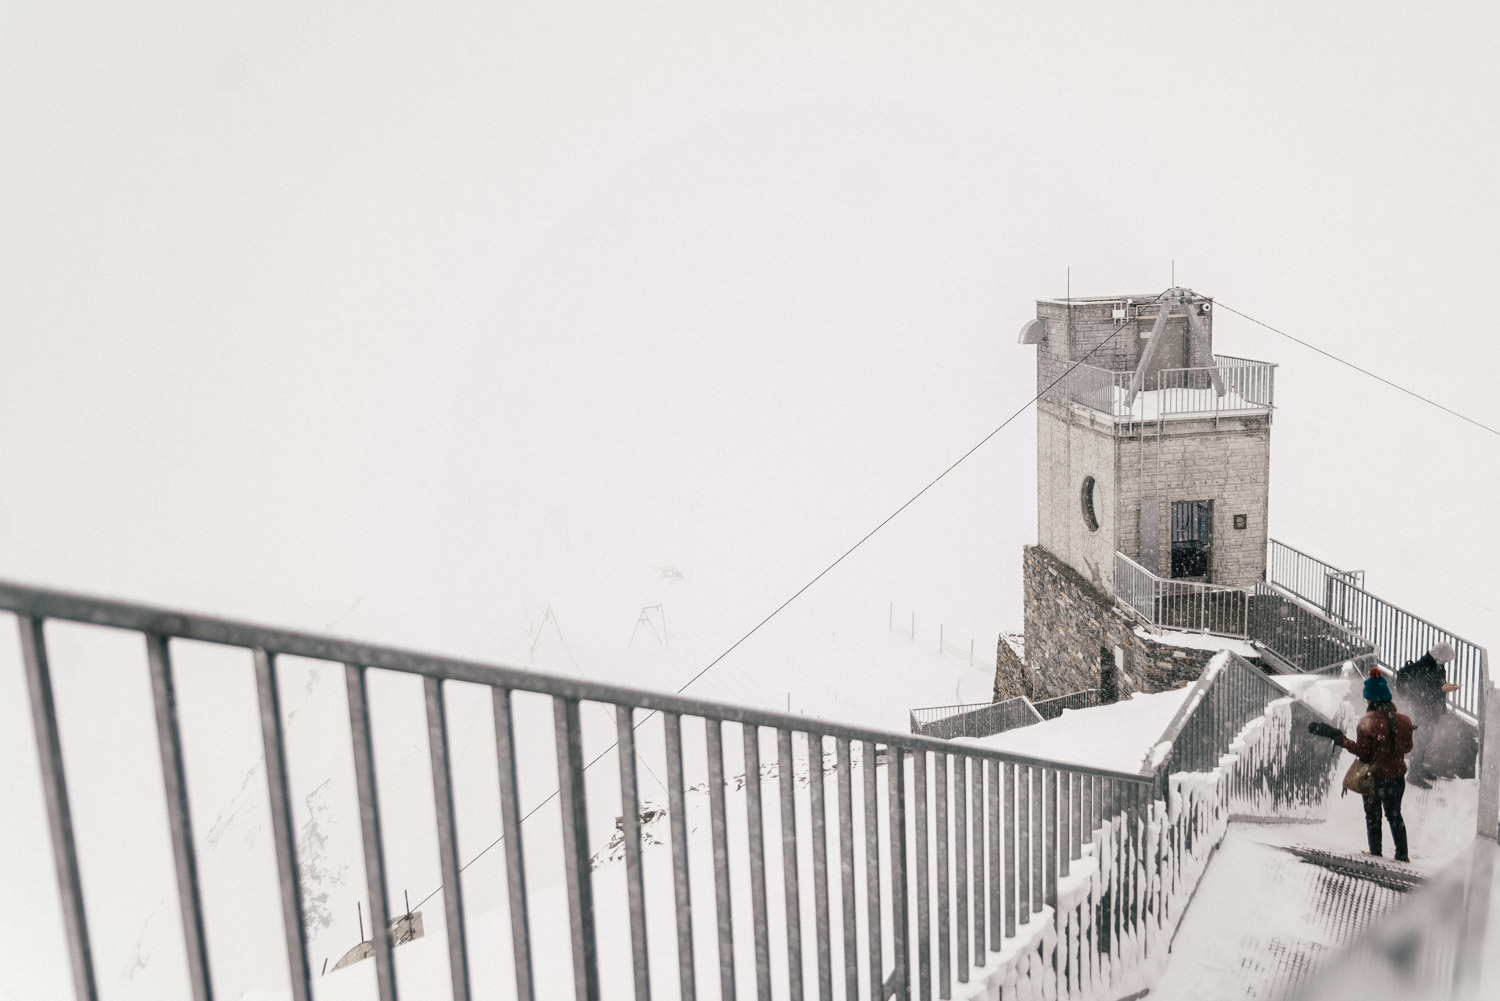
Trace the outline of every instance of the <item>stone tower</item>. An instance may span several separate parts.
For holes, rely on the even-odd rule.
[[[1213,354],[1213,300],[1175,287],[1163,294],[1043,300],[1021,330],[1020,342],[1037,347],[1038,413],[1038,536],[1024,554],[1026,664],[1001,651],[996,694],[1030,694],[1037,699],[1105,686],[1117,676],[1122,690],[1155,690],[1196,677],[1213,641],[1184,642],[1181,631],[1225,637],[1244,636],[1248,588],[1263,575],[1266,557],[1270,428],[1273,408],[1274,364]]]

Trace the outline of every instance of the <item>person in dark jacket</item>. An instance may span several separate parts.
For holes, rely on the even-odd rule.
[[[1412,783],[1421,787],[1430,784],[1432,777],[1425,765],[1425,760],[1446,708],[1446,693],[1459,689],[1459,685],[1447,682],[1445,664],[1455,659],[1455,651],[1450,643],[1443,641],[1434,645],[1428,653],[1402,667],[1397,675],[1397,687],[1401,700],[1417,727],[1417,732],[1409,770]]]
[[[1338,739],[1343,747],[1371,766],[1374,782],[1374,794],[1364,797],[1369,855],[1382,856],[1381,810],[1390,827],[1397,862],[1409,861],[1407,834],[1401,810],[1407,767],[1404,756],[1412,751],[1415,724],[1409,717],[1396,711],[1387,682],[1380,669],[1374,668],[1365,682],[1363,692],[1368,711],[1357,725],[1355,740],[1341,735]]]

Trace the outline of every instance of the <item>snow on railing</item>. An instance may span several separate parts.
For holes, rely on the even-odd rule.
[[[1147,985],[1232,810],[1285,807],[1277,786],[1302,728],[1281,719],[1292,712],[1242,660],[1222,660],[1204,674],[1189,708],[1163,736],[1168,749],[1146,772],[1115,771],[671,695],[0,583],[0,609],[18,616],[69,954],[79,997],[98,997],[43,626],[49,620],[84,622],[135,633],[143,640],[155,704],[171,846],[192,997],[210,998],[212,968],[174,691],[173,651],[182,640],[239,648],[254,667],[282,913],[286,967],[293,1001],[313,996],[309,952],[277,660],[299,656],[344,665],[363,862],[371,928],[372,971],[381,998],[396,997],[382,821],[393,811],[432,810],[442,879],[442,932],[404,947],[403,980],[450,985],[453,998],[514,991],[522,999],[643,997],[652,979],[648,955],[670,964],[681,997],[779,994],[858,997],[993,997],[997,989],[1044,997],[1117,998]],[[445,705],[459,693],[452,681],[478,686],[492,702],[508,920],[509,954],[481,968],[512,983],[474,981],[456,835],[455,776]],[[369,679],[395,673],[423,679],[433,786],[426,805],[384,781],[376,804],[375,748],[382,732],[368,710]],[[534,725],[537,698],[550,701],[555,774],[519,772],[517,734]],[[617,752],[598,772],[586,771],[582,706],[588,702],[612,710]],[[519,790],[523,774],[528,789],[556,780],[562,838],[527,828]],[[636,771],[646,756],[664,764],[667,808],[642,803]],[[561,851],[560,886],[536,878],[536,858]],[[542,915],[568,914],[565,933],[541,935]],[[749,930],[733,920],[748,897]]]
[[[181,640],[236,647],[253,663],[291,999],[309,1001],[313,976],[292,795],[278,659],[306,658],[343,665],[363,858],[346,861],[364,872],[374,979],[382,1000],[396,996],[383,828],[391,813],[433,810],[442,883],[442,933],[404,947],[403,980],[451,984],[453,998],[514,991],[519,998],[646,996],[651,954],[672,963],[681,997],[815,991],[829,998],[837,977],[847,998],[950,994],[1018,953],[1016,942],[1052,928],[1061,890],[1078,884],[1085,844],[1107,825],[1134,832],[1120,840],[1139,859],[1153,783],[1137,773],[1085,767],[984,748],[348,641],[0,582],[0,609],[18,616],[70,961],[78,996],[93,1001],[97,983],[44,632],[47,621],[83,622],[134,633],[142,639],[149,665],[186,957],[184,976],[195,999],[210,998],[214,957],[205,934],[205,885],[199,881],[172,665]],[[513,982],[474,982],[456,834],[455,784],[446,705],[461,692],[452,682],[478,686],[492,700],[510,947],[478,969]],[[395,796],[387,778],[377,804],[376,749],[383,733],[368,709],[371,678],[421,677],[430,738],[431,800]],[[520,791],[556,781],[562,835],[528,828],[523,803]],[[642,838],[662,812],[641,802],[636,768],[646,755],[664,765],[667,833]],[[537,699],[549,702],[556,771],[517,764],[539,725]],[[615,744],[584,764],[587,703],[612,711]],[[1077,965],[1050,955],[1033,976],[1079,976]],[[537,859],[562,855],[558,883],[537,878]],[[567,913],[566,932],[543,933],[537,922]],[[748,898],[750,922],[736,931],[734,915]],[[690,803],[708,817],[689,825]]]

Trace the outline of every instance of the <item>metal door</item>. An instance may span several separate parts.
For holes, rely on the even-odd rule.
[[[1207,581],[1211,580],[1212,556],[1212,500],[1174,501],[1171,506],[1171,577],[1175,579],[1191,579]]]

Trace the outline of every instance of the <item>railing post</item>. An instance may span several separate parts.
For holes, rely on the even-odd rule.
[[[68,795],[42,620],[36,617],[19,617],[23,663],[31,704],[32,718],[47,812],[64,926],[67,937],[71,970],[76,996],[84,1001],[93,1001],[98,997]]]
[[[1500,738],[1500,698],[1492,684],[1485,685],[1481,691],[1481,733],[1484,737],[1479,770],[1479,789],[1477,813],[1477,834],[1491,840],[1500,840]]]
[[[167,638],[149,634],[145,636],[158,737],[182,924],[188,963],[190,984],[194,1001],[209,1001],[212,995],[203,913],[187,790],[180,731],[177,716],[175,684]]]

